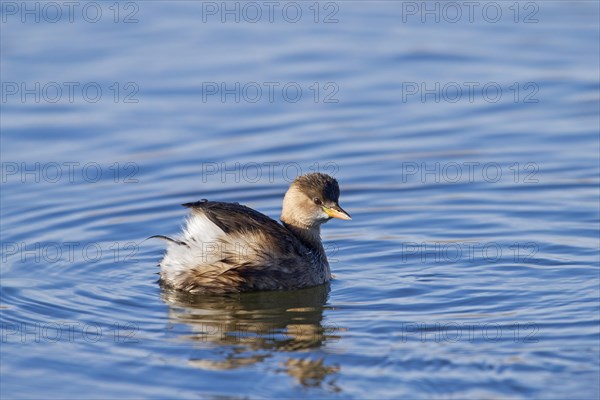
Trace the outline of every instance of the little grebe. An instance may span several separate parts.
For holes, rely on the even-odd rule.
[[[299,177],[294,180],[284,197],[281,218],[281,224],[259,212],[237,203],[214,202],[205,200],[183,205],[192,209],[181,239],[172,239],[165,236],[153,236],[168,240],[168,248],[160,264],[160,282],[166,286],[193,293],[222,293],[267,290],[290,290],[327,283],[331,278],[330,269],[320,236],[320,225],[332,218],[351,220],[350,216],[337,204],[340,192],[337,181],[329,175],[318,173],[311,173]]]

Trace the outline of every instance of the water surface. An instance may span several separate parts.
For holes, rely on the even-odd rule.
[[[100,3],[104,14],[96,24],[81,17],[21,22],[20,10],[4,9],[1,28],[3,96],[1,122],[2,189],[1,394],[3,398],[567,398],[597,398],[600,391],[599,299],[599,152],[598,3],[589,1],[520,2],[516,20],[513,2],[498,2],[504,17],[493,23],[479,14],[451,23],[445,13],[438,23],[406,8],[412,4],[388,1],[320,3],[316,24],[313,3],[301,2],[302,16],[295,24],[276,13],[273,21],[222,20],[222,10],[207,9],[208,3],[190,1],[121,3],[116,24],[110,3]],[[155,267],[163,254],[163,243],[143,239],[155,234],[177,235],[187,211],[178,204],[203,199],[240,202],[277,218],[284,192],[295,175],[312,171],[332,173],[342,185],[341,203],[354,220],[329,222],[322,231],[335,278],[330,285],[294,292],[245,294],[224,297],[194,296],[160,290]],[[78,83],[71,102],[65,83]],[[96,101],[93,90],[99,86],[103,95]],[[35,94],[20,93],[22,83]],[[55,82],[64,92],[57,98]]]

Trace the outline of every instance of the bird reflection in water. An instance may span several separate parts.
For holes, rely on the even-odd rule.
[[[323,323],[323,311],[329,308],[325,305],[329,291],[329,284],[311,288],[292,291],[259,292],[214,296],[195,295],[163,288],[161,297],[169,306],[169,319],[172,324],[185,324],[191,328],[192,333],[185,336],[186,340],[193,341],[199,346],[216,350],[218,357],[213,354],[208,358],[196,358],[189,361],[192,366],[208,370],[224,370],[240,368],[257,364],[268,358],[276,356],[280,353],[283,359],[280,371],[286,372],[300,384],[307,387],[326,386],[328,390],[340,391],[335,384],[335,375],[340,369],[335,365],[328,365],[323,358],[316,359],[292,355],[297,352],[299,355],[308,350],[317,349],[325,344],[339,341],[340,329],[332,324]]]

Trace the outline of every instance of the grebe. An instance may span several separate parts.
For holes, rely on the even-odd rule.
[[[337,181],[329,175],[318,173],[311,173],[295,178],[284,197],[280,223],[257,211],[237,203],[216,202],[204,200],[182,205],[192,209],[180,239],[172,239],[163,235],[153,236],[169,241],[166,253],[160,264],[160,281],[163,285],[192,293],[225,293],[270,290],[290,290],[323,284],[331,279],[330,267],[320,237],[320,225],[333,218],[351,220],[351,216],[338,205],[340,191]]]

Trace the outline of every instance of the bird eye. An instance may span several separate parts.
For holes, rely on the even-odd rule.
[[[313,200],[315,204],[320,205],[322,204],[321,200],[319,198],[315,197]]]

